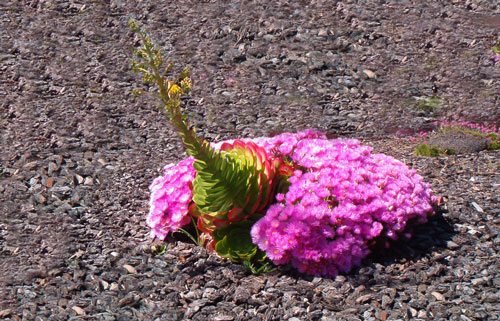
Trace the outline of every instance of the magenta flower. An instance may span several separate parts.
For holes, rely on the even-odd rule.
[[[167,165],[164,169],[163,176],[156,178],[153,182],[150,187],[151,196],[150,201],[150,210],[147,219],[147,224],[152,228],[151,235],[163,240],[168,233],[177,231],[182,227],[190,223],[191,218],[188,212],[189,205],[192,197],[192,182],[195,176],[195,171],[193,167],[193,158],[188,158],[175,165],[173,164]]]
[[[168,233],[175,232],[190,222],[191,218],[188,210],[192,199],[192,182],[196,174],[193,165],[193,158],[188,158],[175,165],[172,164],[165,166],[163,175],[155,179],[150,187],[151,196],[150,199],[150,209],[147,219],[147,224],[152,228],[151,235],[163,240]],[[252,141],[263,147],[268,153],[281,149],[281,153],[286,155],[290,154],[300,139],[309,138],[325,138],[324,134],[317,131],[309,130],[294,134],[286,133],[270,138],[266,137],[253,139],[243,139],[244,142]],[[235,140],[226,140],[212,145],[218,149],[225,143],[233,143]]]
[[[360,144],[355,140],[302,139],[293,146],[292,159],[304,170],[297,170],[289,180],[291,184],[288,191],[285,195],[277,197],[279,203],[271,206],[264,217],[255,224],[251,231],[252,239],[268,256],[276,264],[291,264],[303,273],[318,275],[334,276],[340,272],[346,272],[360,263],[369,252],[370,241],[379,237],[398,238],[404,231],[408,222],[414,218],[421,223],[425,222],[432,209],[433,196],[429,187],[415,171],[409,169],[402,163],[388,156],[380,154],[371,154],[371,148]]]

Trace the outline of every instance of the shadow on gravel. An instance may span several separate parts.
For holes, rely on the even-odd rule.
[[[413,235],[409,240],[402,238],[396,241],[391,241],[389,249],[383,246],[382,242],[374,248],[372,246],[372,252],[363,262],[360,266],[343,275],[347,277],[353,285],[379,283],[373,279],[374,268],[380,270],[380,266],[388,267],[394,264],[398,264],[406,262],[416,262],[420,259],[429,255],[434,252],[440,252],[447,247],[447,242],[450,241],[457,232],[453,229],[453,224],[444,217],[442,209],[438,211],[427,223],[414,226],[411,230]],[[229,267],[234,272],[243,275],[248,275],[252,274],[242,266],[225,261],[224,262],[207,260],[208,256],[208,252],[198,246],[194,246],[192,255],[184,262],[177,267],[182,270],[188,268],[184,272],[188,274],[192,277],[205,274],[207,269]],[[271,274],[282,275],[287,275],[297,280],[301,279],[310,281],[314,280],[314,276],[305,275],[300,273],[289,265],[277,267]],[[171,237],[170,241],[180,241],[184,243],[193,243],[188,237],[181,233],[176,233],[175,236]],[[188,232],[195,233],[188,226]],[[200,258],[204,259],[202,263],[198,262]]]
[[[369,284],[374,282],[379,284],[379,281],[373,280],[373,273],[375,269],[380,270],[380,266],[374,269],[374,265],[379,265],[387,267],[393,264],[408,262],[416,262],[420,259],[429,255],[434,252],[439,252],[444,250],[447,246],[447,242],[450,241],[457,232],[453,229],[453,224],[443,216],[443,212],[439,210],[427,223],[419,225],[415,225],[412,230],[412,236],[409,240],[402,238],[396,241],[391,241],[389,249],[381,245],[372,248],[372,252],[363,262],[359,267],[352,269],[348,274],[341,274],[347,277],[353,285]],[[278,267],[278,269],[281,273],[297,279],[303,279],[311,281],[314,277],[301,274],[289,266]],[[386,282],[391,283],[391,281]]]
[[[440,211],[435,216],[431,217],[427,223],[415,226],[412,231],[412,237],[408,240],[401,239],[397,241],[392,241],[389,248],[380,247],[372,251],[372,253],[367,259],[365,264],[376,263],[386,266],[396,263],[406,261],[416,261],[432,253],[432,252],[441,250],[447,247],[447,244],[457,232],[453,229],[453,224],[444,217]]]

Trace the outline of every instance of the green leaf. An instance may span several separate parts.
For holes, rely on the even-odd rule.
[[[259,250],[257,246],[253,244],[250,235],[250,229],[254,222],[255,221],[246,221],[242,222],[234,223],[226,227],[214,231],[213,236],[217,243],[215,247],[216,252],[222,257],[226,258],[236,263],[242,263],[251,273],[258,274],[271,271],[273,267],[272,263],[267,258],[265,252]]]
[[[155,255],[161,255],[167,252],[167,246],[165,245],[152,245],[151,248],[151,252]]]
[[[232,224],[223,228],[214,231],[213,236],[217,243],[215,247],[216,252],[223,257],[236,261],[251,260],[257,251],[257,247],[252,242],[250,235],[250,229],[252,225],[252,221],[245,221]]]
[[[208,221],[207,229],[213,230],[216,226],[210,226],[208,213],[219,213],[213,216],[224,225],[244,220],[264,209],[268,202],[274,190],[274,186],[271,181],[276,171],[275,164],[271,162],[263,149],[252,143],[244,143],[240,141],[235,141],[234,145],[228,144],[223,151],[215,151],[208,145],[203,145],[200,150],[192,150],[195,160],[194,165],[197,175],[193,183],[193,200],[200,212],[205,214]]]

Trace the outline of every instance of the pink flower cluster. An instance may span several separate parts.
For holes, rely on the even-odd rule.
[[[425,222],[432,209],[434,198],[428,185],[423,182],[421,177],[402,163],[388,156],[380,154],[371,154],[371,148],[360,144],[355,140],[302,139],[297,142],[290,153],[292,160],[302,169],[296,170],[289,180],[291,184],[287,194],[277,194],[277,204],[271,205],[265,216],[254,225],[251,231],[252,239],[268,256],[276,264],[291,264],[300,271],[308,274],[334,276],[339,272],[345,272],[358,265],[369,252],[369,242],[378,237],[386,237],[394,239],[405,232],[406,225],[412,218],[421,223]]]
[[[294,134],[286,133],[270,138],[258,138],[250,140],[264,148],[266,152],[285,157],[295,165],[295,170],[289,180],[290,186],[286,194],[276,194],[276,203],[269,207],[264,217],[254,224],[251,231],[252,240],[276,264],[291,264],[300,271],[308,274],[333,276],[340,272],[346,272],[359,263],[370,251],[369,245],[373,240],[384,237],[395,239],[404,234],[409,221],[414,219],[422,224],[432,212],[432,205],[435,201],[430,188],[415,171],[391,157],[381,154],[372,154],[370,147],[361,145],[357,140],[328,139],[320,132],[308,130]],[[163,176],[156,179],[151,186],[151,208],[147,221],[152,230],[152,234],[162,239],[170,232],[174,232],[190,222],[189,207],[192,197],[191,190],[195,172],[192,165],[194,159],[188,158],[175,165],[166,166]],[[220,143],[213,146],[219,149]]]
[[[192,197],[192,182],[195,177],[195,171],[193,167],[193,158],[189,157],[175,165],[171,163],[164,168],[163,176],[156,178],[150,186],[151,197],[150,198],[150,210],[147,219],[147,224],[152,228],[151,235],[163,240],[168,233],[177,231],[182,227],[190,223],[191,219],[188,214],[188,210]]]
[[[150,209],[147,219],[147,225],[152,228],[151,235],[163,240],[168,233],[175,232],[184,226],[190,223],[189,207],[192,197],[192,182],[196,174],[193,164],[193,158],[190,157],[177,164],[170,164],[164,167],[163,175],[155,179],[149,188],[151,193],[150,200]],[[253,141],[261,146],[269,153],[275,148],[279,148],[280,152],[284,155],[288,155],[292,150],[300,139],[309,138],[326,138],[322,133],[311,130],[307,130],[296,134],[286,133],[270,138],[265,137],[252,139],[242,139],[245,141]],[[223,143],[232,143],[234,140],[229,140],[212,144],[214,148],[219,149]]]
[[[455,121],[441,120],[435,123],[440,127],[459,127],[471,129],[485,134],[492,133],[499,134],[500,136],[500,128],[499,128],[493,124],[480,124],[472,122],[466,121]]]

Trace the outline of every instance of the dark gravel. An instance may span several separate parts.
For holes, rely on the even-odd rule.
[[[496,1],[467,0],[459,1],[348,1],[126,1],[2,0],[0,10],[0,317],[9,320],[339,320],[497,320],[500,313],[498,276],[500,152],[487,151],[432,159],[413,157],[412,148],[419,142],[404,135],[431,129],[433,121],[443,118],[499,124],[500,67],[492,64],[490,48],[500,39],[500,8]],[[324,129],[332,136],[356,137],[416,168],[447,201],[447,211],[417,229],[411,242],[397,244],[391,251],[377,252],[353,273],[330,279],[306,277],[285,268],[264,276],[249,276],[242,267],[225,262],[197,247],[179,241],[168,244],[166,254],[154,255],[145,222],[148,205],[148,185],[166,163],[181,160],[182,148],[151,97],[133,95],[133,88],[144,89],[128,69],[134,38],[125,25],[130,16],[141,21],[178,64],[192,67],[195,89],[185,108],[206,138],[252,137],[308,128]]]

